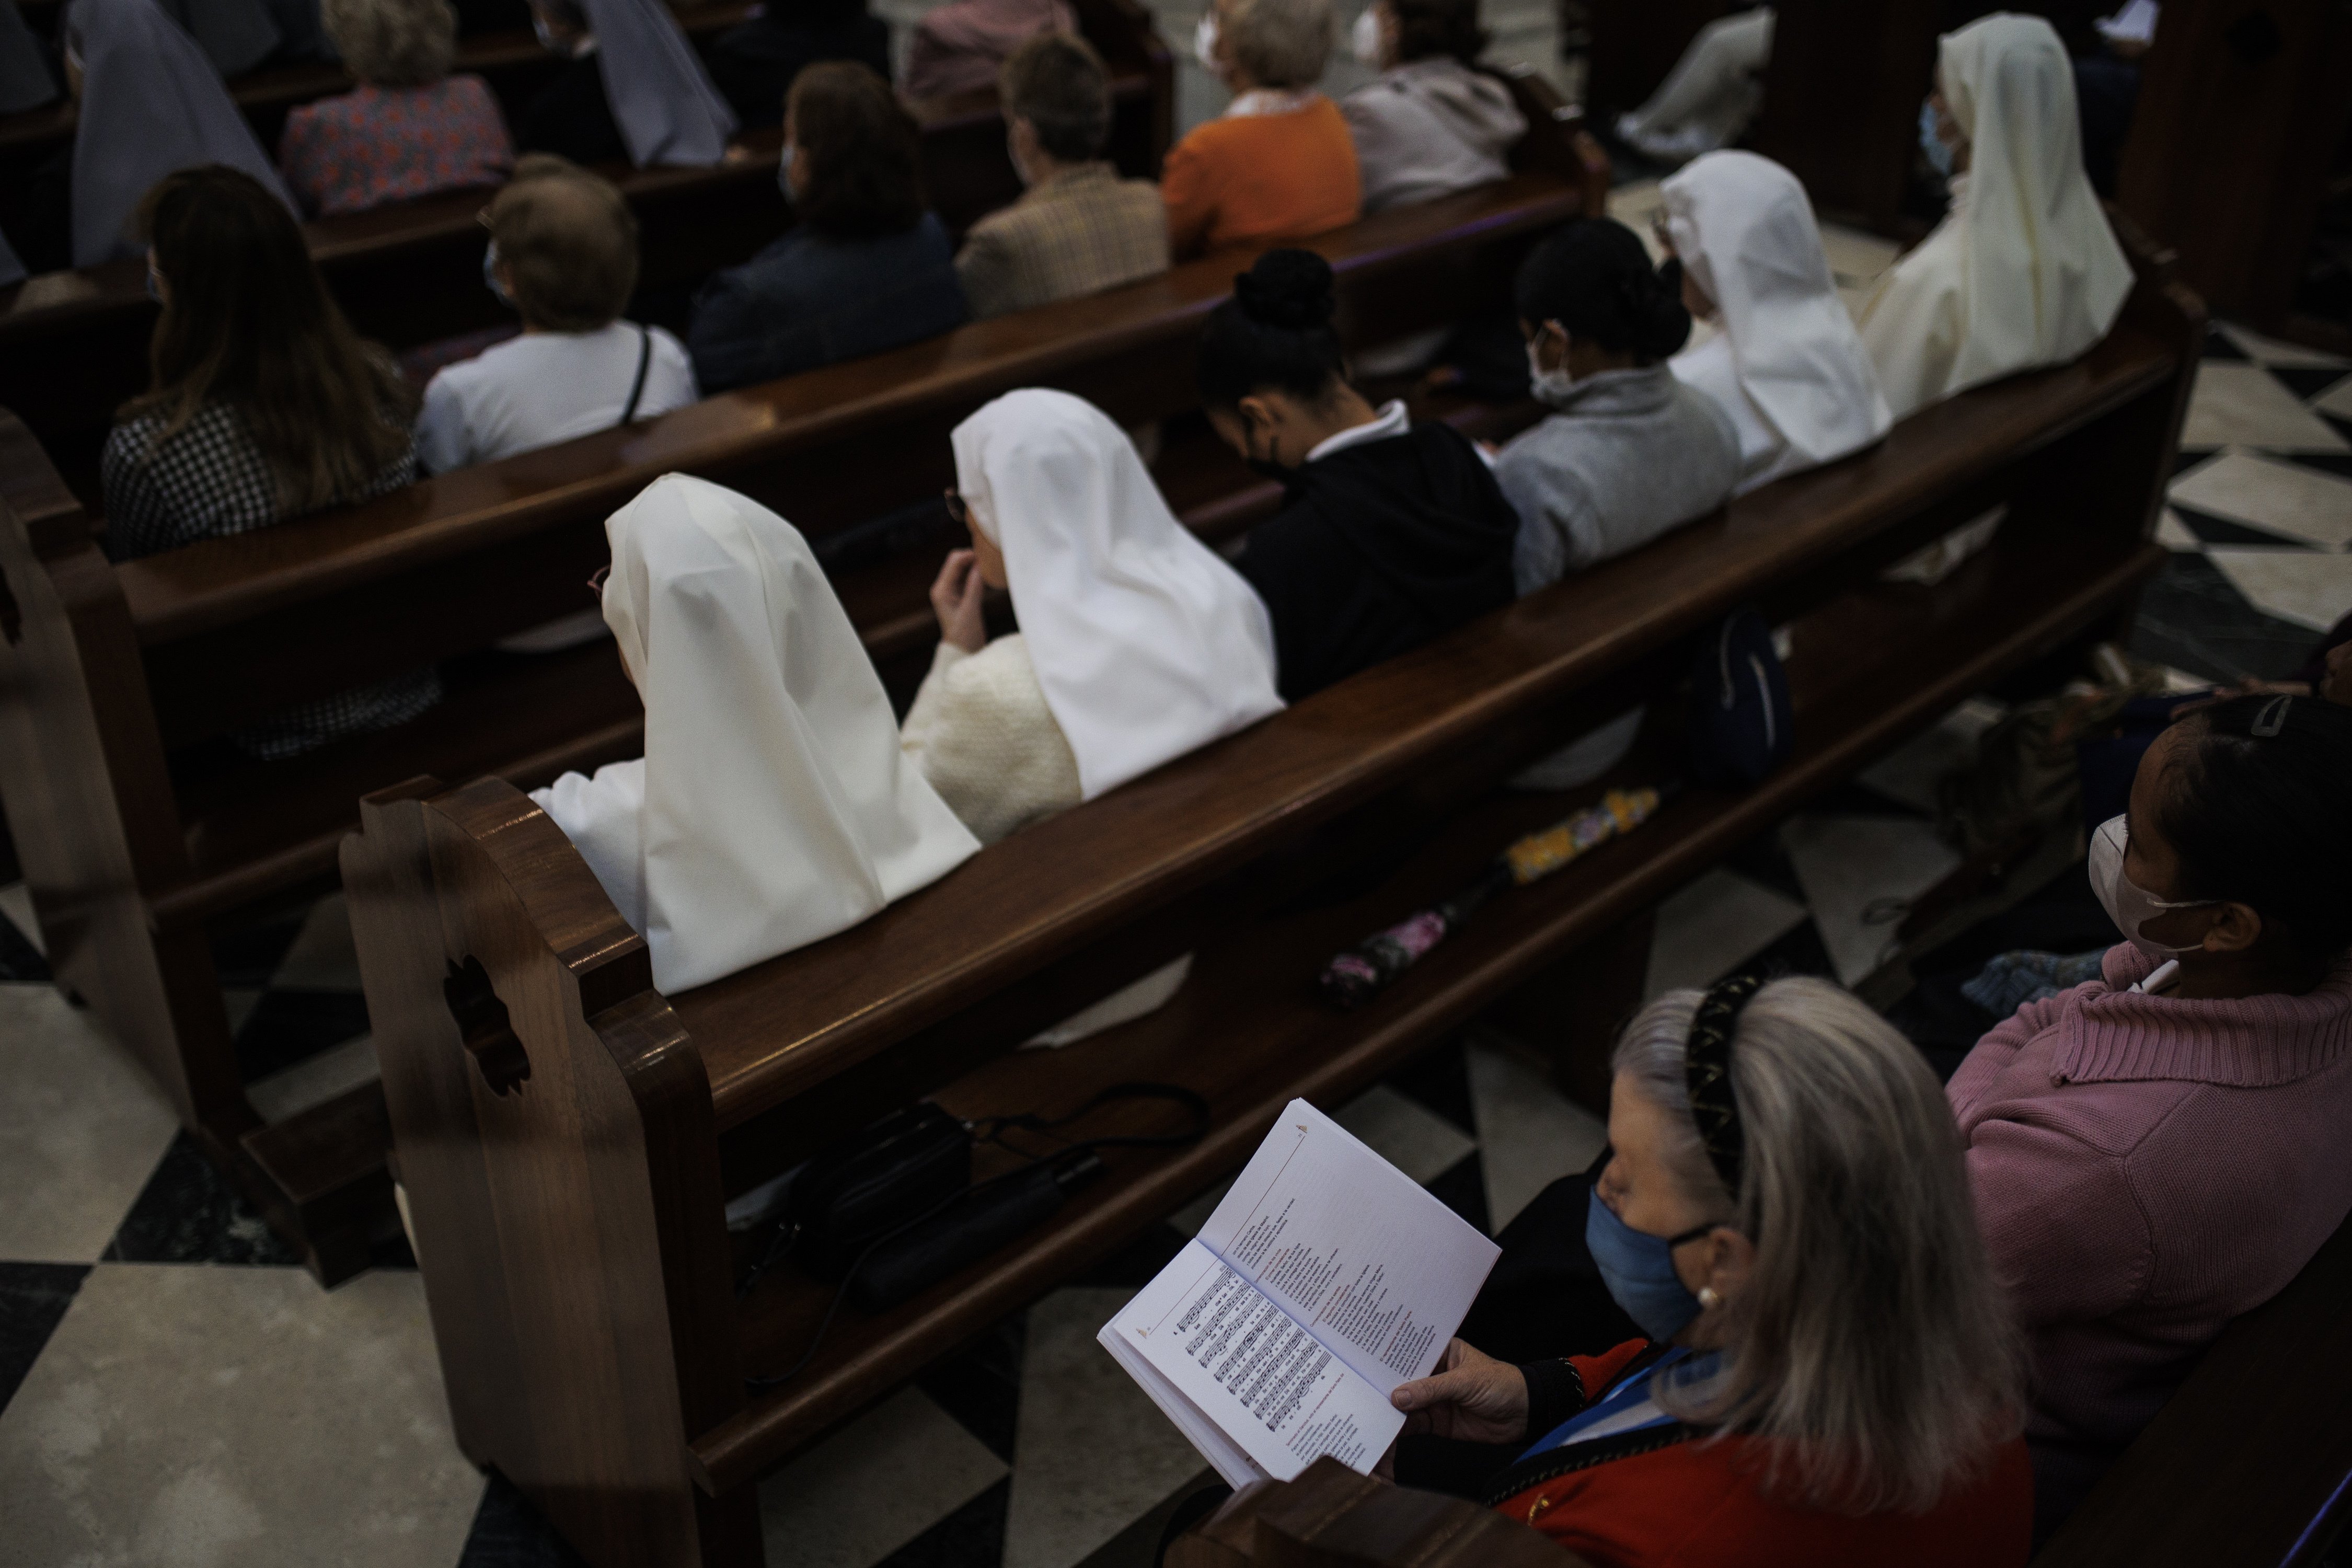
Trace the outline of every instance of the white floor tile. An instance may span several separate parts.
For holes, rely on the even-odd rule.
[[[1457,1164],[1476,1148],[1475,1142],[1454,1124],[1386,1085],[1377,1085],[1333,1114],[1336,1121],[1417,1183],[1426,1184]]]
[[[1781,835],[1816,925],[1841,982],[1851,986],[1873,972],[1892,950],[1906,900],[1929,889],[1958,865],[1958,858],[1936,837],[1929,825],[1916,819],[1811,815],[1799,816],[1783,826]]]
[[[2304,405],[2288,388],[2258,364],[2206,360],[2200,363],[2181,440],[2184,449],[2202,449],[2235,445],[2274,450],[2342,453],[2352,448],[2331,426]]]
[[[2347,375],[2345,379],[2335,384],[2312,401],[2312,406],[2339,418],[2352,420],[2352,375]]]
[[[1858,782],[1895,800],[1932,816],[1937,810],[1937,787],[1944,775],[1975,762],[1979,739],[2005,715],[2006,706],[1990,698],[1972,698],[1946,715],[1938,723],[1907,742],[1862,773]]]
[[[2352,481],[2318,469],[2252,454],[2225,453],[2185,473],[2168,488],[2174,503],[2326,549],[2341,550],[2352,545]]]
[[[1821,226],[1823,248],[1838,289],[1866,294],[1899,254],[1901,247],[1883,237],[1833,224]]]
[[[866,1568],[910,1542],[1003,1477],[1007,1468],[998,1458],[919,1390],[908,1388],[874,1407],[760,1484],[761,1526],[768,1563],[793,1568]]]
[[[2301,345],[2272,339],[2235,324],[2221,323],[2221,331],[2244,352],[2260,363],[2292,367],[2325,367],[2345,365],[2348,363],[2342,357]]]
[[[2324,633],[2352,609],[2352,554],[2332,554],[2292,548],[2215,547],[2207,552],[2210,559],[2253,605],[2271,615]]]
[[[380,1077],[380,1069],[371,1036],[362,1036],[336,1046],[247,1086],[248,1098],[266,1122],[278,1122]]]
[[[5,916],[37,951],[46,955],[46,947],[28,890],[21,881],[0,887],[0,916]]]
[[[89,1262],[100,1256],[175,1134],[177,1117],[144,1071],[86,1010],[76,1010],[47,984],[0,984],[0,1258],[27,1261]]]
[[[134,1564],[173,1568],[409,1568],[457,1561],[484,1486],[451,1435],[419,1277],[412,1272],[371,1272],[330,1293],[299,1269],[102,1264],[93,1270],[0,1421],[0,1518],[6,1519],[7,1560],[26,1564]]]
[[[344,896],[339,890],[318,900],[270,980],[273,988],[356,991],[362,988]]]
[[[1466,1053],[1491,1233],[1498,1233],[1551,1181],[1586,1170],[1608,1139],[1605,1122],[1560,1094],[1546,1076],[1517,1055],[1496,1047],[1472,1044]]]
[[[1645,1001],[1676,989],[1706,986],[1801,923],[1807,915],[1804,907],[1738,873],[1717,867],[1676,892],[1660,905],[1643,992]]]
[[[2160,513],[2156,535],[2157,542],[2169,549],[2177,551],[2198,552],[2204,548],[2203,542],[2182,521],[2177,512],[2168,506]]]
[[[1004,1568],[1070,1568],[1198,1474],[1204,1461],[1095,1338],[1100,1328],[1126,1304],[1131,1291],[1089,1289],[1059,1290],[1031,1309],[1027,1321],[1013,1470],[1003,1559]]]

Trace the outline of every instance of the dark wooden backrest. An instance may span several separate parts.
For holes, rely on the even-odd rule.
[[[1580,1568],[1586,1560],[1523,1525],[1461,1499],[1402,1488],[1360,1475],[1327,1455],[1289,1482],[1265,1480],[1242,1489],[1199,1525],[1169,1544],[1166,1568]]]
[[[0,289],[0,403],[23,417],[71,480],[85,487],[94,472],[96,450],[117,406],[144,387],[154,305],[146,293],[143,263],[122,261]],[[488,194],[471,190],[307,223],[313,258],[356,331],[395,350],[512,321],[483,285],[479,270],[487,236],[476,219]],[[640,220],[641,292],[676,291],[721,267],[741,261],[790,227],[793,217],[775,184],[782,132],[772,127],[740,138],[750,156],[711,169],[606,167]],[[1156,177],[1172,124],[1172,64],[1137,0],[1084,0],[1081,21],[1113,73],[1113,121],[1106,154],[1129,176]],[[926,183],[935,208],[954,233],[1018,195],[994,89],[910,105],[921,127]]]
[[[1935,0],[1811,0],[1777,11],[1771,58],[1763,79],[1764,101],[1753,131],[1754,149],[1796,173],[1821,215],[1888,234],[1902,234],[1901,202],[1917,149],[1918,106],[1929,91],[1945,8]]]
[[[1657,89],[1701,29],[1737,8],[1731,0],[1589,0],[1584,8],[1591,40],[1585,93],[1586,108],[1598,122],[1612,124],[1618,115],[1634,110]]]
[[[2289,1285],[2272,1300],[2231,1323],[2146,1430],[2034,1561],[2034,1568],[2117,1568],[2159,1562],[2196,1563],[2217,1568],[2304,1568],[2322,1562],[2352,1511],[2352,1218],[2347,1221]]]

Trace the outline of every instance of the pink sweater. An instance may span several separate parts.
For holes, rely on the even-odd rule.
[[[2029,1005],[1982,1037],[1947,1089],[1963,1135],[1979,1225],[2029,1334],[2037,1379],[2029,1429],[2042,1485],[2049,1454],[2077,1456],[2065,1467],[2085,1479],[2137,1436],[2227,1322],[2282,1289],[2352,1210],[2352,962],[2308,994],[2201,1001],[2127,993],[2155,964],[2126,943],[2104,955],[2104,978]]]

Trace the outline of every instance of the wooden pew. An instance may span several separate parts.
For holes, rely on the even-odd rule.
[[[2118,203],[2157,238],[2179,249],[2184,276],[2221,312],[2266,333],[2292,338],[2339,353],[2352,353],[2352,321],[2322,320],[2296,300],[2322,203],[2352,185],[2352,13],[2326,0],[2169,0],[2148,54],[2120,175]]]
[[[245,763],[175,780],[173,758],[287,702],[461,654],[586,604],[582,582],[605,558],[602,520],[648,480],[674,468],[703,473],[775,504],[817,541],[867,646],[904,689],[935,638],[924,593],[943,545],[944,512],[926,511],[898,552],[857,527],[935,497],[953,479],[948,431],[984,400],[1021,385],[1057,385],[1092,398],[1129,425],[1175,419],[1160,472],[1181,516],[1217,538],[1265,513],[1276,495],[1191,421],[1194,334],[1254,250],[1213,257],[1118,291],[986,322],[885,355],[709,400],[657,420],[434,479],[381,501],[115,567],[21,429],[0,447],[0,495],[16,512],[0,537],[21,636],[0,654],[0,692],[28,743],[0,756],[0,779],[61,982],[98,1005],[233,1169],[247,1155],[266,1170],[247,1185],[328,1278],[358,1266],[365,1236],[320,1226],[354,1189],[380,1180],[381,1145],[259,1125],[242,1094],[205,931],[243,910],[330,886],[358,795],[425,770],[462,778],[489,772],[532,783],[639,748],[638,703],[606,644],[508,666],[457,688],[436,711],[398,730],[342,742],[291,763]],[[1502,299],[1524,247],[1605,191],[1605,167],[1594,148],[1580,187],[1540,174],[1360,225],[1316,242],[1340,271],[1344,329],[1358,344],[1444,321],[1472,303]]]
[[[1725,512],[1523,601],[983,851],[950,877],[848,932],[675,997],[653,990],[646,953],[554,824],[498,778],[446,792],[426,778],[370,798],[342,866],[425,1285],[461,1446],[520,1483],[592,1563],[758,1563],[756,1479],[966,1338],[1087,1268],[1240,1165],[1290,1097],[1340,1103],[1586,942],[1613,930],[1984,685],[2039,657],[2113,631],[2162,553],[2149,540],[2203,331],[2196,300],[2150,271],[2113,334],[2081,362],[1963,395],[1904,422],[1872,452],[1743,497]],[[1187,1084],[1213,1106],[1212,1131],[1192,1147],[1108,1152],[1108,1173],[1003,1248],[880,1316],[842,1315],[808,1372],[757,1394],[742,1379],[789,1368],[810,1344],[833,1288],[782,1272],[738,1301],[722,1205],[869,1118],[926,1094],[957,1116],[1071,1110],[1103,1085],[1139,1079]],[[1634,699],[1668,708],[1685,640],[1747,602],[1795,625],[1796,753],[1752,793],[1685,792],[1633,837],[1496,903],[1370,1008],[1339,1016],[1318,1000],[1313,981],[1329,953],[1462,884],[1511,839],[1597,795],[1515,795],[1497,786],[1527,761]],[[1196,954],[1190,983],[1162,1011],[1059,1053],[1015,1050],[1032,1032],[1184,951]],[[1881,582],[1885,565],[1994,503],[2012,509],[1995,544],[1933,590]],[[1391,868],[1367,889],[1303,896],[1381,854]],[[1153,1111],[1102,1119],[1102,1132],[1160,1130]],[[1620,777],[1658,779],[1673,762],[1647,750]]]
[[[1590,39],[1584,97],[1587,113],[1597,126],[1612,128],[1618,116],[1636,109],[1654,92],[1703,27],[1737,8],[1730,0],[1589,0],[1584,5]],[[1568,30],[1563,5],[1562,30]]]
[[[1523,1524],[1464,1500],[1402,1488],[1358,1474],[1327,1454],[1289,1482],[1260,1481],[1232,1495],[1212,1516],[1169,1544],[1167,1568],[1587,1568],[1587,1561]]]
[[[94,500],[97,456],[116,409],[148,383],[147,350],[156,308],[146,293],[144,265],[135,260],[38,278],[0,291],[0,405],[18,411],[77,491]],[[512,315],[483,288],[479,267],[488,237],[477,219],[488,193],[470,190],[306,224],[313,258],[357,331],[396,350],[509,322]],[[751,157],[712,169],[608,167],[640,219],[642,295],[677,290],[746,258],[786,230],[793,218],[775,184],[782,131],[772,128],[742,137]],[[1156,178],[1172,126],[1172,62],[1138,0],[1077,0],[1083,26],[1113,71],[1114,118],[1108,155],[1129,176]],[[922,126],[925,174],[935,207],[954,233],[1019,195],[993,89],[912,106]]]
[[[1800,177],[1821,216],[1907,240],[1918,238],[1921,227],[1903,216],[1901,205],[1916,152],[1918,107],[1931,89],[1945,9],[1937,0],[1801,0],[1779,5],[1772,57],[1765,73],[1763,107],[1749,135],[1754,150],[1784,164]]]
[[[340,63],[316,62],[265,68],[241,76],[226,85],[265,150],[275,152],[287,115],[296,107],[352,89],[355,80]],[[541,45],[529,28],[462,37],[453,58],[451,71],[482,76],[510,121],[561,68],[562,62]],[[47,159],[72,140],[78,117],[71,100],[63,99],[39,109],[0,116],[0,180]],[[690,39],[704,48],[720,33],[748,18],[752,5],[735,2],[678,8],[679,22]]]

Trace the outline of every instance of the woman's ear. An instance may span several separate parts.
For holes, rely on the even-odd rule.
[[[1721,1302],[1738,1300],[1753,1274],[1756,1255],[1753,1240],[1728,1225],[1717,1226],[1706,1237],[1703,1247],[1695,1249],[1705,1258],[1705,1287],[1712,1289]]]
[[[2207,952],[2219,953],[2242,952],[2252,948],[2260,938],[2263,929],[2262,916],[2248,905],[2235,901],[2219,904],[2200,945]]]
[[[1537,331],[1534,340],[1538,364],[1547,371],[1557,371],[1567,363],[1570,338],[1565,329],[1556,321],[1546,321]]]

